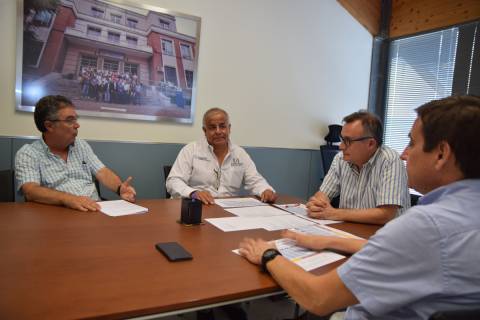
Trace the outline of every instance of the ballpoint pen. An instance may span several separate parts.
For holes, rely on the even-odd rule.
[[[285,208],[295,207],[300,206],[300,203],[295,203],[297,204],[289,204],[285,205]]]

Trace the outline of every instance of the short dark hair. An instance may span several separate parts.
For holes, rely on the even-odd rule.
[[[455,156],[457,165],[462,172],[465,178],[480,178],[480,146],[478,139],[480,136],[480,98],[473,96],[452,96],[443,99],[431,101],[417,108],[416,111],[422,122],[423,127],[424,145],[423,150],[426,152],[432,151],[440,142],[445,141],[450,145]]]
[[[209,116],[214,113],[223,113],[225,116],[229,124],[230,123],[229,116],[229,115],[224,109],[213,107],[215,108],[210,108],[210,109],[206,111],[203,117],[203,127],[205,127],[206,121]]]
[[[359,120],[361,121],[365,133],[372,136],[376,141],[379,147],[383,142],[383,126],[382,122],[378,116],[365,110],[360,110],[353,113],[343,118],[343,123],[350,123]]]
[[[37,129],[43,133],[47,131],[45,125],[45,121],[50,120],[56,120],[57,114],[60,109],[67,107],[73,107],[73,103],[67,98],[63,96],[59,95],[50,95],[42,98],[36,103],[34,113],[34,119]]]

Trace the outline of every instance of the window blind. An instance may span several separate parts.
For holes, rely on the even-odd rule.
[[[408,143],[408,134],[416,117],[415,108],[429,101],[442,98],[451,95],[458,38],[458,27],[411,37],[393,40],[390,47],[386,103],[384,139],[386,145],[401,153]]]

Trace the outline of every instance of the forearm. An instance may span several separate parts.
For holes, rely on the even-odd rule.
[[[104,167],[97,172],[96,177],[102,184],[110,190],[116,193],[119,187],[122,182],[121,180],[113,171],[106,167]]]
[[[57,205],[65,205],[67,198],[72,196],[70,194],[41,186],[36,184],[27,184],[22,187],[22,191],[27,201],[37,202],[46,204]]]
[[[334,270],[320,276],[316,276],[305,271],[293,263],[284,258],[279,256],[267,264],[267,267],[273,277],[282,288],[298,303],[304,308],[309,311],[319,315],[325,315],[337,310],[356,303],[356,299],[354,297],[343,284]]]
[[[192,192],[196,191],[196,189],[192,188],[185,183],[181,178],[173,176],[169,176],[166,182],[166,188],[167,190],[173,198],[186,197],[188,198]]]
[[[384,224],[394,218],[398,207],[391,207],[386,208],[381,207],[364,209],[336,209],[332,219],[336,220],[375,224]]]
[[[326,248],[352,254],[358,252],[367,242],[366,240],[362,239],[345,238],[337,237],[327,237],[330,239],[328,239]]]

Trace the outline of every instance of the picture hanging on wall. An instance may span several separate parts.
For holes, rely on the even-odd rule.
[[[94,0],[18,0],[16,107],[19,111],[33,112],[36,102],[42,97],[48,95],[62,95],[72,100],[79,115],[100,117],[157,121],[173,121],[183,123],[192,123],[194,117],[201,18],[156,7],[125,2]]]

